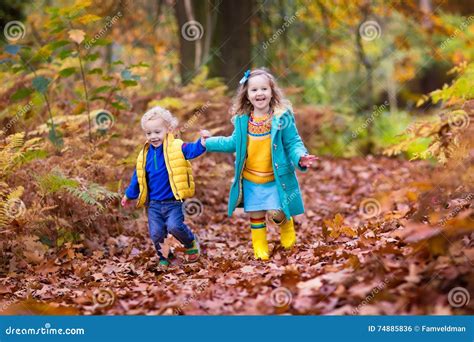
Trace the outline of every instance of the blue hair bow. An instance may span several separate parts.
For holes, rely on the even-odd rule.
[[[244,84],[248,79],[250,75],[250,69],[246,70],[248,71],[245,71],[244,75],[239,82],[239,84]]]

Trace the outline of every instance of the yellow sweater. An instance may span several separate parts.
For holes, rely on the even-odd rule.
[[[268,116],[259,118],[254,118],[251,116],[249,120],[248,129],[248,134],[247,157],[243,173],[243,178],[252,182],[260,184],[266,183],[274,180],[274,177],[272,165],[271,144],[271,136],[270,132],[271,128],[271,121],[272,117]]]

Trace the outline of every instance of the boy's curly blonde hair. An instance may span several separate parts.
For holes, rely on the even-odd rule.
[[[146,122],[154,119],[161,118],[168,126],[171,130],[177,128],[178,124],[178,119],[171,114],[171,112],[166,109],[159,106],[155,106],[147,111],[143,116],[141,120],[141,126],[143,130]]]

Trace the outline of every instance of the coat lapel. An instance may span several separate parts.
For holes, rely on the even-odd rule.
[[[277,107],[274,112],[274,115],[272,120],[271,133],[271,138],[272,144],[273,144],[275,136],[281,129],[281,124],[280,120],[283,115],[283,114],[288,110],[282,107]]]
[[[271,128],[271,141],[273,145],[273,143],[276,135],[279,130],[280,121],[279,117],[275,116],[273,116]]]
[[[249,116],[247,115],[243,115],[239,118],[240,132],[240,138],[242,151],[241,155],[242,155],[244,160],[246,158],[247,146],[247,139],[248,139],[247,135],[247,131]]]

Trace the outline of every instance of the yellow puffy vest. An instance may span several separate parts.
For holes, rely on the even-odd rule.
[[[192,173],[191,163],[185,159],[182,149],[183,140],[175,139],[172,133],[168,133],[163,144],[163,152],[166,166],[172,191],[177,200],[181,200],[192,197],[195,192],[195,185]],[[146,204],[148,196],[148,192],[146,178],[146,169],[145,171],[147,153],[149,148],[149,143],[146,143],[138,156],[136,166],[137,176],[140,192],[136,207],[139,208]]]

